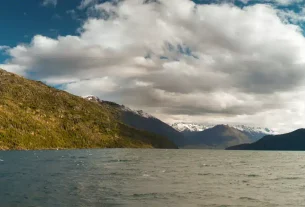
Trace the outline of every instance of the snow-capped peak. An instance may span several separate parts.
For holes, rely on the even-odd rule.
[[[265,134],[269,134],[271,135],[278,134],[278,133],[272,130],[272,129],[260,127],[254,127],[243,125],[234,125],[231,127],[233,127],[241,131],[251,132],[249,133],[253,132],[257,133],[258,132]]]
[[[178,122],[180,123],[176,123],[172,124],[172,127],[176,129],[176,130],[181,132],[184,131],[195,131],[193,132],[199,131],[203,131],[209,128],[211,128],[216,125],[208,125],[192,123]]]
[[[199,131],[203,131],[205,130],[213,127],[217,125],[213,124],[202,124],[192,123],[178,122],[180,123],[176,123],[172,124],[172,127],[181,132],[184,131],[190,131],[194,132]],[[243,125],[227,125],[229,126],[239,130],[242,131],[249,133],[254,133],[271,134],[269,135],[277,134],[276,132],[271,129],[267,128],[259,127],[255,127]]]
[[[89,96],[83,96],[83,98],[88,100],[91,101],[97,102],[101,102],[103,101],[99,99],[99,97],[91,95],[87,95]]]
[[[155,118],[155,117],[147,113],[142,110],[135,110],[128,108],[130,107],[122,106],[122,110],[131,112],[145,118]]]
[[[134,110],[130,108],[123,105],[117,105],[122,109],[120,110],[127,111],[128,111],[143,117],[146,118],[155,118],[155,117],[147,113],[142,110]],[[83,96],[84,99],[94,102],[103,103],[110,103],[117,104],[115,103],[101,100],[99,97],[91,95],[87,95],[89,96]]]

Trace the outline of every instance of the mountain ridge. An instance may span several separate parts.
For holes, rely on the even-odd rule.
[[[231,127],[235,128],[241,131],[246,131],[244,130],[251,131],[255,131],[265,133],[274,134],[278,134],[278,133],[269,128],[257,127],[249,126],[241,124],[237,124],[233,125],[229,124],[201,124],[195,123],[181,122],[177,122],[170,125],[178,131],[182,132],[185,131],[202,131],[206,129],[211,128],[217,125],[227,125]]]
[[[170,141],[174,142],[178,147],[183,145],[185,141],[184,135],[181,133],[177,131],[169,125],[155,117],[147,113],[142,110],[134,110],[124,105],[122,105],[112,102],[101,100],[100,98],[93,96],[84,96],[83,98],[106,106],[108,105],[112,105],[116,107],[118,109],[119,113],[118,119],[119,119],[125,124],[129,126],[133,127],[137,129],[143,130],[167,137]]]
[[[258,140],[266,135],[273,135],[278,134],[278,133],[268,128],[259,127],[255,127],[244,125],[238,124],[240,125],[235,125],[225,124],[242,132],[248,136],[251,140],[253,142]],[[214,125],[212,124],[204,124],[190,123],[182,122],[179,122],[172,124],[172,127],[181,132],[185,134],[187,133],[198,132],[203,131],[221,124]]]
[[[293,151],[305,151],[305,129],[301,128],[289,133],[278,135],[268,135],[259,140],[258,141],[251,144],[245,144],[228,147],[227,150],[268,150],[272,151],[272,150]]]
[[[92,96],[84,96],[85,99],[104,105],[108,105],[115,106],[120,112],[119,119],[124,123],[135,128],[144,130],[168,137],[174,143],[181,148],[211,148],[224,149],[227,147],[238,144],[251,143],[266,135],[265,133],[276,133],[266,128],[256,127],[251,127],[243,125],[237,125],[233,126],[227,125],[210,125],[183,123],[177,123],[170,126],[153,116],[141,110],[134,110],[126,106],[111,102],[102,100],[98,97]],[[214,133],[210,132],[212,128]]]
[[[186,148],[198,148],[219,149],[224,149],[231,146],[238,144],[250,143],[251,139],[246,135],[242,132],[238,130],[227,125],[217,125],[213,127],[202,131],[193,132],[187,131],[183,132],[186,138],[189,142],[183,147]]]
[[[117,119],[118,111],[113,107],[106,107],[86,100],[82,98],[48,86],[39,81],[30,80],[4,70],[0,69],[0,149],[4,150],[13,149],[53,149],[58,148],[62,149],[79,148],[120,148],[124,147],[133,148],[176,148],[175,144],[164,137],[156,134],[128,126]]]

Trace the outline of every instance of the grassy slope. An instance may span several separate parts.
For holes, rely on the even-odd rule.
[[[115,107],[100,106],[99,104],[91,102],[70,94],[47,86],[42,83],[26,79],[0,69],[0,149],[39,149],[62,148],[114,148],[127,147],[136,148],[141,147],[150,148],[154,147],[159,148],[175,148],[174,144],[163,137],[150,133],[132,128],[123,124],[116,119],[118,113]]]

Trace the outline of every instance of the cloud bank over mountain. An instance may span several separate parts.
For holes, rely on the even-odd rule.
[[[39,35],[34,36],[30,44],[20,44],[15,47],[5,49],[9,57],[0,67],[62,88],[77,95],[95,95],[101,98],[140,108],[168,122],[185,121],[217,123],[241,123],[272,127],[278,132],[304,127],[305,107],[304,103],[305,87],[305,40],[302,27],[292,20],[293,12],[279,9],[277,5],[297,4],[297,1],[257,1],[251,4],[247,0],[242,8],[231,2],[200,4],[187,0],[161,0],[155,1],[129,0],[100,3],[96,1],[83,1],[76,10],[85,10],[88,17],[83,23],[76,36],[68,35],[55,38]],[[302,20],[302,13],[295,13],[294,19]]]

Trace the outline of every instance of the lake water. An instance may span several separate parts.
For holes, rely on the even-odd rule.
[[[193,150],[148,150],[109,149],[105,150],[85,150],[0,152],[0,206],[12,206],[16,207],[23,206],[90,206],[305,206],[305,152],[272,152]]]

